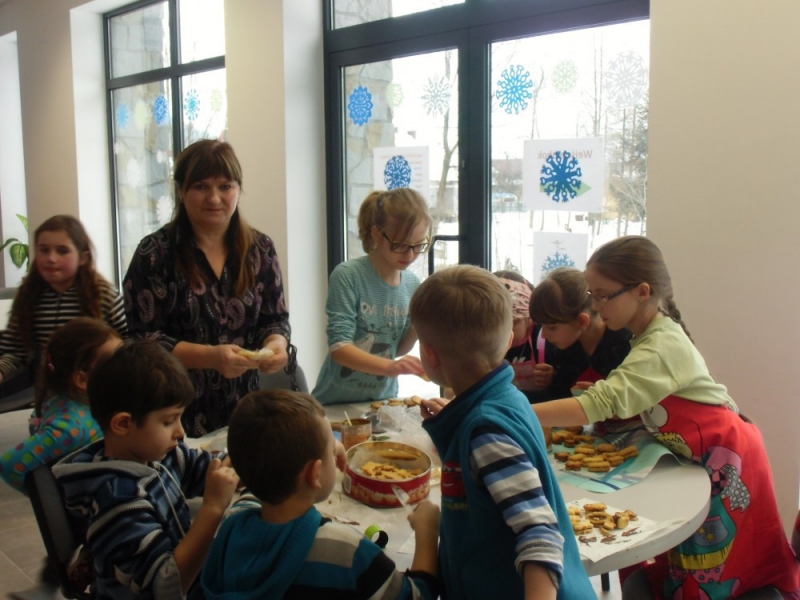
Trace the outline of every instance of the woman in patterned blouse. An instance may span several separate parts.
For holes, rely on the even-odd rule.
[[[239,399],[259,386],[258,369],[269,374],[283,368],[288,359],[287,349],[290,332],[281,272],[272,239],[249,226],[241,216],[238,207],[242,182],[241,167],[230,144],[214,140],[202,140],[189,145],[177,158],[174,173],[176,208],[172,222],[140,241],[124,280],[124,298],[131,336],[156,338],[179,358],[189,371],[195,385],[196,399],[186,410],[182,418],[187,435],[197,437],[226,426]],[[256,351],[265,349],[258,358],[246,358],[240,350]]]

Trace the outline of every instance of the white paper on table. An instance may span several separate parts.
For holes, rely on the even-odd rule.
[[[633,547],[665,527],[674,526],[676,522],[658,523],[639,515],[636,521],[631,521],[625,529],[615,531],[609,535],[605,535],[597,527],[591,533],[576,535],[576,538],[581,556],[591,561],[596,562],[619,551],[621,546]],[[575,506],[582,509],[585,504],[599,503],[598,500],[584,498],[567,503],[567,506]],[[626,509],[608,506],[605,511],[612,515],[617,512],[621,512]]]

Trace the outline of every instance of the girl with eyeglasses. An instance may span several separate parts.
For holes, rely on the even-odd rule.
[[[542,327],[542,337],[556,347],[550,359],[555,372],[548,390],[548,400],[581,393],[596,382],[604,378],[625,359],[630,349],[631,332],[626,327],[616,331],[608,328],[594,306],[604,301],[590,295],[583,272],[574,268],[559,268],[551,272],[534,290],[529,304],[531,319]],[[614,418],[595,424],[595,430],[598,435],[617,433],[641,427],[641,420],[637,417],[627,420]]]
[[[704,466],[711,480],[710,509],[706,520],[694,535],[625,581],[622,598],[695,598],[722,600],[767,586],[779,588],[787,598],[796,598],[800,585],[800,569],[783,530],[774,491],[773,479],[762,437],[756,425],[743,417],[724,386],[713,380],[700,353],[693,344],[673,298],[671,280],[661,252],[649,239],[637,236],[618,238],[600,247],[588,261],[585,276],[596,309],[607,328],[617,331],[627,327],[633,334],[631,350],[626,359],[603,380],[597,382],[581,396],[538,404],[533,407],[543,425],[557,426],[582,425],[618,415],[624,418],[639,414],[650,432],[675,454]],[[650,597],[635,586],[649,587]]]
[[[425,375],[418,357],[407,355],[418,339],[410,322],[408,309],[412,295],[420,284],[419,277],[407,270],[429,246],[431,218],[424,197],[410,188],[397,188],[389,191],[370,193],[362,204],[358,216],[359,237],[366,255],[339,264],[330,275],[326,310],[328,318],[327,332],[329,352],[320,371],[313,394],[323,404],[379,400],[397,396],[398,388],[397,377],[402,374]]]

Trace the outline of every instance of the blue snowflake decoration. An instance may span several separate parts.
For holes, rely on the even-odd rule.
[[[548,256],[542,264],[542,272],[543,276],[547,276],[549,273],[557,268],[566,267],[575,267],[576,265],[575,261],[570,258],[568,254],[557,252],[553,255]]]
[[[388,190],[403,187],[409,187],[411,182],[411,177],[412,169],[407,159],[402,156],[399,155],[391,157],[388,161],[384,169],[384,182]]]
[[[605,90],[612,104],[620,108],[624,108],[636,106],[643,99],[649,83],[648,70],[641,56],[634,52],[628,51],[619,54],[608,66],[605,77]]]
[[[567,202],[571,199],[575,198],[582,185],[581,177],[582,173],[579,162],[569,151],[556,151],[547,158],[541,168],[540,184],[544,192],[555,202]]]
[[[117,119],[117,126],[119,130],[125,130],[130,122],[131,111],[126,103],[120,103],[117,108],[116,121]]]
[[[556,65],[552,74],[553,85],[556,91],[561,94],[566,94],[572,91],[577,83],[578,73],[575,63],[571,60],[564,60]]]
[[[372,95],[365,86],[359,86],[351,93],[348,104],[349,115],[356,125],[365,125],[371,117],[374,105],[372,101]]]
[[[155,101],[154,106],[154,118],[157,125],[162,125],[167,122],[169,115],[169,106],[167,100],[164,95],[159,95]]]
[[[533,95],[529,89],[533,87],[533,82],[530,78],[530,72],[526,70],[520,65],[512,65],[504,70],[497,84],[500,89],[496,92],[496,96],[500,101],[500,107],[504,109],[508,114],[512,113],[517,114],[528,106],[527,100],[532,99]]]
[[[186,95],[184,99],[184,110],[186,117],[189,121],[193,121],[198,117],[200,108],[200,100],[198,92],[194,89],[191,89]]]
[[[446,78],[442,76],[429,78],[427,83],[423,89],[424,93],[421,97],[424,106],[428,115],[434,117],[445,113],[449,107],[450,93],[450,84]]]

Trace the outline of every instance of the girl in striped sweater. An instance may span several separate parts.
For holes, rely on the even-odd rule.
[[[37,228],[34,235],[34,259],[32,267],[20,287],[13,303],[7,328],[0,338],[0,383],[8,380],[28,367],[33,373],[39,364],[39,357],[51,334],[62,325],[78,316],[88,316],[106,321],[123,339],[127,337],[127,326],[122,297],[112,285],[95,270],[91,240],[79,220],[67,215],[57,215],[48,219]]]

